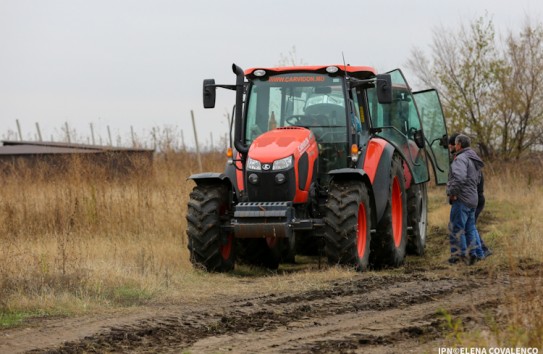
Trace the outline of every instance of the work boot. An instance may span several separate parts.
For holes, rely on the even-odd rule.
[[[483,259],[484,258],[480,258],[475,255],[470,255],[466,257],[465,261],[467,265],[473,265],[479,261]]]

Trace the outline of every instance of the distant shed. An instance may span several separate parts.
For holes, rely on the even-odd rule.
[[[24,172],[46,174],[65,173],[76,166],[91,173],[100,173],[107,177],[124,176],[132,174],[151,173],[153,164],[154,150],[150,149],[140,149],[67,143],[22,141],[3,141],[0,147],[0,173],[9,174],[21,172],[24,168]]]

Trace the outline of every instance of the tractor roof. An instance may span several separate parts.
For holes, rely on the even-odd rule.
[[[324,65],[322,66],[301,66],[279,67],[266,68],[258,67],[252,68],[245,70],[245,75],[250,78],[254,78],[253,73],[257,70],[264,70],[270,75],[274,75],[284,73],[308,72],[319,73],[326,73],[326,68],[333,66],[337,67],[340,73],[347,72],[349,75],[359,79],[365,79],[370,78],[376,76],[377,72],[374,68],[368,66],[332,65]]]

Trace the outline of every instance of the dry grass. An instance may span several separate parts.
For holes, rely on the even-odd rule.
[[[76,168],[65,175],[48,178],[22,173],[4,178],[0,192],[0,306],[3,311],[33,311],[37,309],[55,312],[65,307],[63,299],[76,304],[67,308],[77,311],[79,301],[91,306],[106,304],[117,299],[123,303],[122,295],[115,295],[116,289],[133,289],[124,292],[129,300],[147,299],[171,285],[182,271],[190,271],[186,246],[184,210],[192,184],[186,180],[187,176],[198,171],[194,157],[187,154],[168,153],[159,157],[155,163],[155,175],[109,180],[94,171],[86,171]],[[207,155],[205,169],[215,169],[222,164],[222,155]]]
[[[501,305],[490,313],[486,310],[474,309],[475,318],[483,318],[483,330],[472,331],[459,323],[452,327],[454,341],[448,344],[466,347],[543,347],[543,279],[541,271],[541,265],[543,261],[543,220],[541,216],[543,212],[543,173],[541,163],[522,162],[524,163],[499,163],[487,164],[485,191],[487,204],[479,220],[478,228],[483,238],[495,254],[474,267],[488,271],[489,278],[499,274],[508,276],[508,286],[495,284],[504,288]],[[445,262],[448,256],[448,243],[445,239],[448,215],[450,209],[444,198],[443,190],[432,188],[429,193],[431,209],[429,216],[429,224],[434,231],[443,235],[443,240],[430,242],[429,247],[434,258],[427,263]],[[519,282],[521,278],[528,279],[528,284]],[[436,244],[441,244],[437,250]]]
[[[189,194],[194,184],[186,178],[199,170],[195,155],[171,152],[157,156],[153,173],[129,178],[109,178],[102,172],[85,166],[76,161],[75,167],[65,174],[51,178],[49,172],[23,171],[16,175],[3,177],[0,193],[0,324],[11,325],[27,316],[59,314],[75,314],[91,311],[99,311],[113,307],[165,302],[191,301],[258,288],[263,292],[280,291],[318,287],[330,278],[353,276],[349,271],[333,268],[308,278],[305,271],[295,272],[287,277],[270,277],[263,270],[256,279],[253,269],[239,267],[233,275],[209,274],[193,269],[190,263],[187,245],[185,212]],[[222,153],[209,153],[204,158],[203,171],[223,171],[225,159]],[[239,281],[239,274],[250,281]]]
[[[187,153],[168,152],[157,157],[153,174],[124,178],[109,179],[93,170],[81,166],[54,178],[27,173],[3,177],[0,192],[0,324],[12,324],[27,316],[59,314],[75,314],[122,306],[178,301],[189,302],[224,294],[229,295],[247,291],[284,292],[325,287],[328,279],[351,278],[354,272],[333,267],[319,272],[296,271],[279,277],[263,272],[256,275],[249,268],[238,267],[233,275],[209,274],[191,268],[187,246],[185,212],[189,193],[193,185],[186,177],[198,170],[196,158]],[[487,206],[480,219],[481,233],[496,254],[476,267],[490,267],[492,271],[517,273],[526,263],[543,261],[543,244],[541,238],[543,207],[543,192],[541,166],[502,165],[488,165],[486,189]],[[540,279],[534,279],[533,290],[518,289],[497,316],[492,317],[489,334],[475,339],[510,344],[538,344],[533,338],[543,338],[542,289]],[[431,269],[448,258],[447,227],[449,208],[442,188],[429,188],[430,207],[429,222],[432,235],[443,235],[443,239],[430,238],[426,257],[412,261],[422,268]],[[223,171],[224,157],[219,153],[209,153],[204,159],[204,171]]]

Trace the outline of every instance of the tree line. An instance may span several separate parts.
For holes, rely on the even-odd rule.
[[[439,28],[434,29],[429,56],[417,48],[413,49],[411,57],[408,62],[408,67],[424,85],[438,89],[444,109],[449,131],[464,132],[471,136],[479,147],[482,155],[487,158],[518,159],[543,146],[543,26],[540,22],[534,23],[529,19],[525,20],[519,33],[508,30],[505,36],[497,36],[494,24],[489,16],[483,16],[455,31]]]

